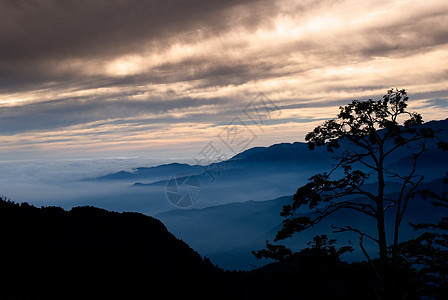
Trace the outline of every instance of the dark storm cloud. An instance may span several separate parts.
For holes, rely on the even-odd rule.
[[[191,81],[193,86],[197,88],[217,87],[231,85],[240,85],[246,83],[251,80],[256,80],[264,78],[275,77],[280,75],[272,72],[274,66],[265,62],[259,61],[260,62],[242,60],[238,61],[222,58],[214,61],[207,59],[186,60],[175,64],[166,64],[154,69],[153,70],[157,77],[150,74],[135,76],[135,80],[145,82],[149,79],[153,82],[176,82]],[[280,63],[275,66],[280,68]]]
[[[73,0],[38,0],[32,1],[0,0],[0,89],[6,92],[32,90],[45,83],[58,82],[69,84],[75,81],[80,83],[93,74],[86,74],[82,71],[90,65],[108,61],[118,56],[126,54],[163,51],[174,43],[185,42],[191,43],[222,34],[236,28],[251,30],[270,22],[269,16],[275,15],[276,5],[274,1],[261,0],[120,0],[79,1]],[[155,82],[170,79],[163,75],[170,71],[159,68],[152,73],[158,74],[158,78],[152,78]],[[104,78],[93,77],[88,79],[101,85]],[[73,62],[82,63],[81,69],[71,66]]]
[[[361,51],[363,56],[404,56],[427,51],[429,48],[448,43],[448,30],[441,24],[447,24],[448,20],[448,9],[444,11],[432,12],[425,14],[418,15],[418,21],[408,18],[404,18],[399,22],[389,25],[386,23],[370,30],[370,34],[365,36],[363,41],[359,44],[365,44]]]
[[[277,14],[298,17],[314,9],[331,8],[338,1],[305,1],[298,3],[289,3],[287,11],[279,6],[276,1],[258,0],[155,0],[149,1],[139,0],[81,1],[67,0],[15,1],[0,0],[0,89],[8,91],[32,90],[44,83],[57,82],[67,85],[75,82],[81,86],[94,82],[97,86],[147,82],[154,83],[202,80],[198,87],[218,86],[243,84],[251,80],[288,75],[288,71],[279,71],[289,63],[286,59],[290,53],[299,52],[303,55],[334,65],[342,63],[350,59],[366,60],[376,56],[402,56],[425,52],[428,48],[448,43],[448,33],[442,24],[446,23],[447,11],[422,12],[415,16],[404,15],[366,29],[347,28],[351,33],[342,32],[327,39],[310,37],[285,43],[278,47],[274,44],[266,46],[262,52],[246,54],[249,44],[243,41],[223,47],[220,52],[239,52],[241,57],[234,59],[209,53],[205,56],[192,58],[151,68],[146,74],[131,75],[126,78],[112,79],[106,74],[94,75],[81,72],[90,65],[126,54],[162,51],[174,43],[195,43],[240,28],[253,32],[264,25],[269,24]],[[83,66],[79,69],[71,66],[69,62],[79,60]],[[304,63],[299,72],[315,67]]]
[[[35,130],[44,130],[99,121],[112,120],[118,118],[124,118],[144,116],[146,114],[151,114],[156,116],[151,119],[153,123],[159,122],[164,123],[173,122],[174,117],[161,118],[156,115],[164,112],[175,110],[193,108],[197,111],[200,111],[202,106],[207,105],[211,105],[219,103],[223,104],[227,100],[221,99],[204,99],[182,98],[167,101],[163,100],[138,101],[132,100],[112,101],[104,99],[69,98],[67,99],[30,104],[22,106],[8,107],[4,107],[0,108],[0,126],[2,135],[6,135]],[[148,123],[149,119],[144,121]]]
[[[157,47],[179,38],[195,40],[219,33],[238,26],[252,27],[266,20],[259,16],[274,9],[274,1],[252,0],[145,0],[105,0],[101,1],[49,0],[23,1],[13,0],[0,0],[0,63],[5,64],[38,60],[73,57],[101,57],[140,50],[146,47]]]

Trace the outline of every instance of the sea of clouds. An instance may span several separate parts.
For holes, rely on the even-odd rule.
[[[141,156],[142,157],[125,157],[101,159],[72,159],[0,161],[0,195],[16,202],[26,202],[38,206],[55,205],[67,208],[78,205],[92,205],[97,204],[88,199],[97,198],[106,198],[130,184],[126,182],[102,182],[86,180],[124,170],[129,172],[138,167],[148,167],[168,162],[160,160]]]

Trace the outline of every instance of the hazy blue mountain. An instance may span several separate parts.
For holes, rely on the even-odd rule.
[[[225,269],[251,270],[269,262],[264,260],[258,260],[251,254],[252,250],[264,249],[266,240],[272,241],[280,227],[282,219],[280,213],[284,205],[292,202],[292,195],[267,201],[249,201],[241,203],[234,203],[201,209],[181,210],[175,210],[159,214],[155,217],[163,222],[170,232],[187,243],[200,253],[210,258],[212,262]],[[375,235],[376,225],[364,215],[354,212],[340,211],[318,225],[299,234],[293,238],[280,242],[297,250],[305,248],[314,235],[331,233],[331,225],[350,225]],[[404,240],[414,237],[415,233],[408,224],[411,221],[415,223],[433,221],[441,217],[440,212],[427,202],[420,198],[416,198],[410,201],[408,210],[403,221],[401,236]],[[357,234],[350,233],[334,234],[342,246],[350,242],[356,246],[358,242]],[[440,193],[448,188],[440,179],[422,185],[422,189],[427,188]],[[344,258],[350,261],[364,259],[360,249],[356,247],[356,251],[351,254],[347,254]],[[389,196],[393,197],[393,191],[399,188],[395,183],[387,182]],[[371,250],[371,253],[376,253],[376,245],[366,240],[366,248]],[[392,216],[394,209],[388,210],[388,215]],[[301,214],[309,215],[306,209]],[[391,223],[388,228],[393,228]]]
[[[425,181],[432,180],[437,178],[441,178],[448,170],[448,151],[444,152],[436,149],[431,149],[424,153],[419,158],[416,168],[416,174],[421,174],[425,176]],[[406,155],[408,156],[403,156],[396,161],[386,167],[400,174],[404,174],[408,173],[411,169],[413,160],[411,155]]]
[[[175,163],[171,163],[152,167],[140,167],[133,170],[133,172],[125,171],[121,171],[116,173],[110,174],[96,178],[96,180],[137,180],[146,179],[163,178],[170,177],[177,173],[186,173],[193,174],[200,173],[202,169],[200,166],[192,166],[187,164]]]
[[[292,195],[273,200],[263,201],[250,201],[238,203],[234,203],[200,209],[182,210],[174,210],[156,215],[174,235],[185,241],[200,253],[210,258],[216,264],[225,269],[236,269],[245,270],[252,269],[252,265],[261,265],[267,262],[257,261],[250,251],[258,248],[247,249],[247,246],[263,247],[266,239],[271,239],[276,235],[273,231],[281,222],[280,212],[283,206],[291,201]]]
[[[229,160],[204,166],[173,163],[147,168],[144,167],[135,169],[134,172],[123,171],[96,178],[103,180],[135,180],[142,181],[159,177],[166,177],[159,184],[165,183],[174,175],[182,173],[190,175],[205,175],[209,177],[234,176],[251,177],[249,176],[261,177],[267,174],[278,173],[298,172],[305,171],[309,172],[323,170],[332,164],[332,157],[336,156],[347,148],[353,149],[357,148],[343,140],[341,143],[341,148],[337,150],[332,154],[327,152],[325,147],[319,147],[311,151],[308,148],[307,144],[301,142],[276,144],[268,147],[257,147],[251,148],[236,155]],[[439,121],[432,121],[424,124],[422,127],[429,127],[435,130],[440,138],[448,141],[448,119]],[[391,155],[390,164],[410,155],[408,150],[397,151]],[[436,150],[432,150],[430,156],[434,153],[444,159],[446,155]],[[429,146],[434,145],[436,141],[427,143]],[[155,183],[152,179],[150,183]],[[140,182],[142,185],[146,182]]]
[[[246,201],[250,199],[263,200],[273,199],[282,195],[294,193],[297,186],[304,183],[314,173],[328,168],[330,160],[324,148],[313,152],[309,151],[305,143],[296,143],[290,144],[285,143],[266,147],[259,147],[246,150],[227,161],[204,166],[181,164],[170,164],[147,168],[146,167],[138,168],[131,172],[123,171],[88,180],[89,182],[100,186],[104,185],[105,192],[98,195],[92,195],[76,201],[76,205],[93,204],[108,209],[116,210],[131,209],[151,215],[175,208],[166,198],[166,188],[169,181],[175,176],[182,174],[196,177],[200,184],[200,198],[194,207],[200,208],[227,203]],[[109,191],[107,186],[112,187]]]

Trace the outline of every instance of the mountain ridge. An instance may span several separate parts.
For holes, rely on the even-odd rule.
[[[264,147],[255,147],[247,149],[225,161],[212,163],[205,166],[175,163],[166,164],[150,167],[143,167],[135,168],[136,172],[132,172],[122,171],[95,178],[99,180],[138,179],[143,179],[148,178],[148,171],[164,170],[164,175],[168,176],[172,176],[178,173],[186,173],[190,175],[200,175],[204,173],[204,170],[214,170],[218,168],[223,170],[240,167],[245,164],[253,167],[253,162],[265,161],[270,162],[284,162],[293,163],[292,169],[296,169],[300,166],[307,165],[308,158],[312,158],[313,161],[321,161],[323,165],[328,164],[330,159],[325,147],[319,147],[310,152],[306,142],[294,142],[292,143],[279,143]],[[444,139],[448,138],[448,118],[443,120],[433,120],[427,122],[420,126],[433,128],[441,134]],[[215,165],[220,165],[220,167],[215,167]],[[158,176],[161,176],[159,172]]]

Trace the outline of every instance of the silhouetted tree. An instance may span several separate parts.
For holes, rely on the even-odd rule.
[[[292,204],[284,206],[281,214],[284,218],[282,229],[276,234],[275,242],[312,227],[338,211],[350,211],[363,214],[376,224],[376,234],[369,234],[349,224],[332,226],[333,232],[353,232],[359,235],[359,246],[380,279],[382,277],[380,273],[390,269],[388,265],[390,252],[393,258],[397,258],[400,227],[409,202],[416,194],[418,188],[424,177],[417,174],[417,163],[422,154],[436,145],[447,146],[437,138],[433,129],[422,126],[423,122],[421,115],[407,110],[408,97],[405,90],[391,89],[378,101],[371,100],[363,101],[353,100],[350,104],[340,107],[340,112],[336,119],[329,120],[305,136],[310,150],[325,145],[330,153],[334,153],[335,164],[332,170],[312,176],[308,183],[298,189],[293,198]],[[397,155],[412,155],[408,172],[400,173],[387,167],[391,157]],[[376,267],[362,243],[367,238],[378,244],[380,264]],[[386,238],[386,224],[385,215],[388,210],[393,210],[393,242],[389,244]],[[398,196],[389,199],[384,192],[387,178],[399,183]],[[267,250],[257,253],[262,256],[276,258],[268,253],[285,253],[286,250],[270,244]],[[298,210],[306,205],[312,212],[312,216],[299,214]],[[365,187],[366,179],[372,179],[369,183],[374,183],[374,189]],[[343,175],[336,179],[338,172]]]
[[[354,101],[348,105],[340,107],[340,112],[337,119],[330,120],[317,127],[305,137],[310,149],[325,145],[330,153],[339,148],[344,139],[348,141],[347,148],[335,157],[336,165],[330,172],[315,175],[311,178],[309,183],[299,188],[294,196],[292,204],[284,207],[282,216],[286,218],[283,223],[283,227],[276,236],[276,240],[284,239],[295,233],[316,225],[325,218],[340,210],[351,210],[365,214],[375,222],[377,227],[377,238],[350,226],[335,227],[335,232],[352,231],[358,233],[361,239],[366,237],[378,243],[380,259],[385,263],[388,258],[388,244],[386,240],[385,213],[390,208],[395,207],[394,238],[393,244],[394,248],[398,245],[400,225],[409,200],[414,194],[423,177],[416,174],[416,168],[418,159],[428,148],[426,141],[435,138],[435,132],[430,128],[420,127],[423,123],[421,115],[407,110],[407,104],[408,98],[405,90],[389,90],[382,100]],[[388,158],[396,151],[407,147],[412,155],[412,164],[410,170],[407,174],[398,174],[386,168]],[[402,182],[398,197],[393,199],[386,198],[385,191],[385,181],[388,176]],[[294,217],[294,212],[303,206],[307,206],[317,212],[317,217]],[[368,190],[363,186],[368,177],[374,177],[376,184],[376,188],[374,192]],[[342,169],[344,176],[339,179],[333,179],[332,174],[338,169]],[[351,195],[359,196],[355,199],[346,197]],[[402,125],[398,122],[405,117]]]

